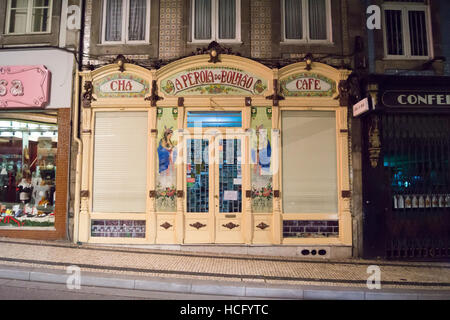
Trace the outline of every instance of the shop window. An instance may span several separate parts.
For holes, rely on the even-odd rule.
[[[45,33],[49,33],[51,27],[52,5],[52,0],[8,0],[6,28],[6,33],[11,34]]]
[[[108,44],[127,43],[149,43],[150,15],[150,0],[103,0],[103,22],[102,43]]]
[[[201,127],[205,128],[212,127],[242,127],[242,116],[241,112],[208,112],[196,111],[192,111],[187,114],[187,128]]]
[[[192,42],[208,42],[212,41],[225,42],[240,42],[240,0],[192,0]]]
[[[301,111],[282,111],[282,188],[283,213],[338,213],[338,208],[336,134],[336,121],[334,112],[319,111],[315,112]]]
[[[0,120],[0,206],[1,214],[0,227],[54,227],[56,158],[57,154],[58,127],[54,124],[13,120]]]
[[[330,0],[282,0],[283,32],[283,40],[286,42],[331,42],[331,25]]]
[[[385,55],[392,58],[428,58],[430,55],[430,42],[431,37],[429,31],[428,7],[425,5],[423,0],[412,0],[400,3],[385,5],[383,6],[384,18],[384,25]]]
[[[142,213],[146,212],[147,186],[147,151],[148,125],[147,112],[97,112],[95,118],[93,184],[93,211],[104,213]]]

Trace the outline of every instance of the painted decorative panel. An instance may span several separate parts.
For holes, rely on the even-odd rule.
[[[171,76],[161,81],[161,87],[164,92],[169,95],[225,95],[262,95],[267,89],[267,81],[247,72],[237,68],[223,67],[207,66],[189,69]]]
[[[280,81],[281,91],[284,96],[303,97],[328,97],[332,96],[336,91],[336,82],[319,74],[304,72],[305,73],[294,74],[287,78]]]
[[[178,108],[157,108],[157,128],[158,132],[157,147],[157,158],[156,191],[156,212],[176,212],[176,170],[175,163],[177,156],[177,143],[178,139],[177,134],[177,124]]]
[[[123,73],[111,75],[94,82],[94,92],[98,98],[129,98],[144,97],[149,91],[149,82],[145,80],[134,75]]]
[[[146,226],[146,220],[92,220],[91,227],[91,237],[101,237],[124,238],[145,238]]]
[[[271,137],[272,121],[272,109],[269,107],[252,107],[252,118],[251,125],[252,133],[250,141],[251,145],[251,176],[252,198],[252,210],[256,213],[271,213],[273,208],[273,189],[271,163],[272,145]]]
[[[329,221],[315,220],[317,221],[291,220],[283,220],[283,237],[286,238],[335,238],[339,237],[339,222],[331,220]]]

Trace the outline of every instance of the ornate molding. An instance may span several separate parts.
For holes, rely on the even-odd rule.
[[[369,129],[369,136],[368,134],[369,146],[368,150],[369,152],[369,157],[372,168],[376,168],[378,165],[379,157],[381,150],[381,145],[379,127],[379,118],[376,114],[371,117],[371,123]]]
[[[152,84],[151,95],[145,98],[144,100],[147,101],[151,101],[151,106],[156,106],[156,105],[159,100],[163,100],[164,98],[158,95],[158,90],[157,81],[153,79]]]
[[[83,102],[83,107],[86,108],[90,108],[91,106],[91,102],[96,100],[93,96],[93,86],[92,81],[86,81],[84,85],[84,91],[82,100]]]
[[[270,228],[270,226],[263,222],[262,222],[256,226],[258,228],[262,230],[264,230],[268,228],[269,226]]]
[[[166,222],[160,225],[160,226],[166,230],[172,227],[172,225],[168,222]]]
[[[204,227],[206,227],[206,225],[199,222],[194,223],[196,224],[190,224],[190,226],[197,229],[198,230]]]
[[[223,224],[222,226],[231,230],[238,227],[240,226],[237,224],[232,223],[234,222],[230,222],[226,224]]]
[[[277,78],[276,80],[275,78],[273,81],[273,94],[265,98],[268,100],[272,100],[273,102],[273,106],[279,106],[279,101],[284,100],[286,99],[283,96],[279,95],[278,82]]]
[[[361,100],[361,90],[359,81],[359,77],[355,74],[353,74],[346,80],[341,80],[338,87],[339,91],[339,95],[338,97],[340,101],[340,106],[348,106],[352,105],[360,100]]]

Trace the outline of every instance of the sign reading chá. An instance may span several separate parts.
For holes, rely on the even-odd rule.
[[[0,66],[0,108],[40,108],[45,107],[49,100],[49,83],[50,71],[43,65],[38,65],[34,66]]]
[[[94,89],[97,96],[101,98],[112,97],[144,97],[148,93],[149,89],[148,81],[132,75],[128,74],[114,74],[98,81],[94,83]]]
[[[206,67],[193,68],[176,74],[161,81],[161,87],[164,92],[169,95],[213,95],[217,94],[240,95],[261,95],[267,88],[267,81],[252,74],[236,68],[224,67],[216,67],[204,66]]]

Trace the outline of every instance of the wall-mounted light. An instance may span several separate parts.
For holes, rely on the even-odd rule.
[[[304,58],[304,60],[306,64],[305,70],[309,71],[313,68],[312,67],[313,58],[311,53],[308,53]]]

